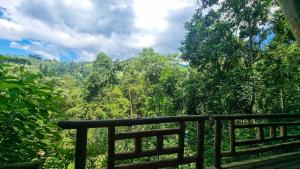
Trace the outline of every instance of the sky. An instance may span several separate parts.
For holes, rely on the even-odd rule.
[[[93,60],[98,52],[103,52],[115,59],[124,60],[133,57],[145,47],[152,47],[156,51],[165,54],[177,52],[185,35],[184,23],[190,20],[197,7],[195,0],[0,0],[0,54],[25,55],[34,54],[40,55],[46,59],[54,59],[60,61],[89,61]]]

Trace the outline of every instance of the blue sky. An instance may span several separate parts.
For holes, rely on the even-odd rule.
[[[10,42],[10,40],[0,39],[0,48],[1,54],[16,55],[27,55],[31,54],[31,52],[26,50],[15,48],[10,47],[11,40]]]
[[[89,0],[15,0],[11,1],[5,0],[0,0],[0,54],[12,54],[19,55],[38,54],[48,59],[54,59],[62,61],[88,61],[93,60],[98,52],[104,52],[114,59],[125,59],[133,57],[145,47],[152,47],[157,51],[165,54],[170,53],[177,52],[185,33],[184,27],[184,23],[190,20],[196,9],[195,0],[101,0],[97,1]]]

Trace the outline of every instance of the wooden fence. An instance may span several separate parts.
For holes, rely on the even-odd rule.
[[[75,169],[84,169],[86,165],[86,156],[87,136],[89,128],[108,128],[108,154],[107,169],[155,169],[167,167],[174,167],[185,164],[196,163],[196,169],[202,169],[204,166],[204,134],[206,121],[210,119],[215,121],[215,136],[214,159],[215,157],[214,167],[218,169],[221,168],[222,158],[246,156],[257,154],[273,150],[281,150],[288,149],[297,150],[296,147],[300,147],[300,132],[296,134],[289,134],[288,130],[294,127],[300,127],[300,114],[254,114],[250,115],[222,115],[204,116],[200,115],[151,118],[126,119],[116,120],[97,120],[63,121],[59,122],[59,126],[64,129],[77,129],[76,140],[75,165]],[[197,146],[196,155],[187,157],[184,154],[184,145],[186,125],[189,122],[197,122]],[[144,131],[133,131],[122,133],[116,133],[116,127],[125,126],[132,126],[152,124],[161,124],[163,123],[175,123],[180,124],[178,128],[153,129]],[[116,165],[116,161],[120,161],[145,157],[159,156],[167,154],[177,154],[177,158],[164,160],[158,160],[149,162],[129,164],[122,164]],[[115,148],[117,140],[124,140],[127,139],[134,139],[134,150],[127,152],[116,152]],[[257,131],[257,136],[254,138],[243,140],[236,139],[236,130],[249,129]],[[178,135],[178,146],[168,148],[164,147],[163,141],[165,135]],[[147,150],[143,150],[142,143],[142,139],[156,136],[156,145],[155,149]],[[230,151],[222,151],[222,134],[228,124]],[[264,145],[268,143],[272,144]]]
[[[196,169],[202,169],[203,167],[204,138],[205,122],[208,118],[208,116],[202,116],[198,115],[196,116],[182,116],[170,117],[148,118],[113,120],[80,121],[63,121],[59,122],[59,126],[64,129],[77,129],[76,140],[75,165],[75,169],[85,169],[86,161],[86,156],[87,136],[89,128],[108,128],[108,154],[107,169],[155,169],[167,167],[175,167],[183,164],[196,163]],[[184,143],[186,123],[189,122],[197,122],[197,146],[196,155],[187,157],[184,154]],[[137,131],[122,133],[116,133],[116,127],[125,126],[132,126],[150,124],[160,124],[163,123],[178,123],[180,128],[155,129],[144,131]],[[149,162],[130,164],[116,165],[115,162],[125,160],[146,157],[165,155],[166,154],[177,154],[177,158],[164,160],[158,160]],[[134,139],[135,144],[134,147],[134,151],[126,152],[116,152],[115,147],[116,140],[122,140],[124,139]],[[176,147],[166,148],[163,145],[164,135],[178,135],[178,144]],[[154,137],[156,137],[156,148],[151,150],[143,150],[142,145],[142,138]]]
[[[212,117],[215,121],[215,168],[221,168],[221,162],[223,157],[232,157],[247,156],[261,153],[273,150],[288,150],[286,149],[297,150],[300,146],[300,131],[296,134],[288,134],[288,129],[296,126],[300,126],[300,114],[261,114],[257,115],[216,115]],[[236,130],[243,129],[253,129],[254,127],[257,131],[257,137],[253,139],[239,140],[236,137]],[[222,132],[225,128],[221,126],[226,122],[229,122],[228,126],[229,130],[230,151],[221,151],[222,143]],[[276,141],[281,141],[275,144],[263,145],[269,143],[273,142]],[[255,148],[249,148],[247,147],[254,147]]]

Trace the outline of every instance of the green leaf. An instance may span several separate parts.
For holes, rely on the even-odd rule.
[[[0,81],[0,89],[4,89],[19,88],[23,88],[25,87],[21,84],[23,83],[11,81]]]

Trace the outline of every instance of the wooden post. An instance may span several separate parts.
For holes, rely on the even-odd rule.
[[[235,142],[235,120],[233,119],[231,120],[230,121],[230,127],[229,125],[230,133],[230,151],[233,153],[235,153],[236,149]]]
[[[140,153],[142,150],[142,138],[140,137],[135,137],[135,151],[136,153]]]
[[[114,169],[115,153],[115,126],[109,126],[108,129],[108,169]]]
[[[184,146],[185,130],[185,121],[181,121],[180,124],[180,129],[179,127],[180,132],[179,137],[179,144],[178,146],[179,150],[178,155],[178,160],[181,161],[183,160],[184,156]]]
[[[163,149],[163,135],[159,135],[158,137],[157,135],[157,151],[162,151]]]
[[[198,126],[197,133],[197,158],[198,156],[196,163],[196,169],[203,169],[204,167],[204,136],[205,126],[205,122],[203,119],[202,121],[198,121],[197,128]]]
[[[271,138],[275,138],[276,136],[276,126],[271,126],[270,129],[270,136]]]
[[[264,132],[263,127],[258,127],[258,136],[260,140],[264,140]]]
[[[287,135],[287,126],[281,126],[280,129],[280,134],[282,137],[286,137]]]
[[[76,144],[75,161],[75,169],[85,169],[86,161],[86,153],[87,137],[87,133],[88,129],[86,128],[77,128],[76,140]]]
[[[215,160],[214,165],[216,169],[220,169],[221,167],[221,143],[222,135],[221,131],[222,125],[221,120],[217,119],[215,121]]]

